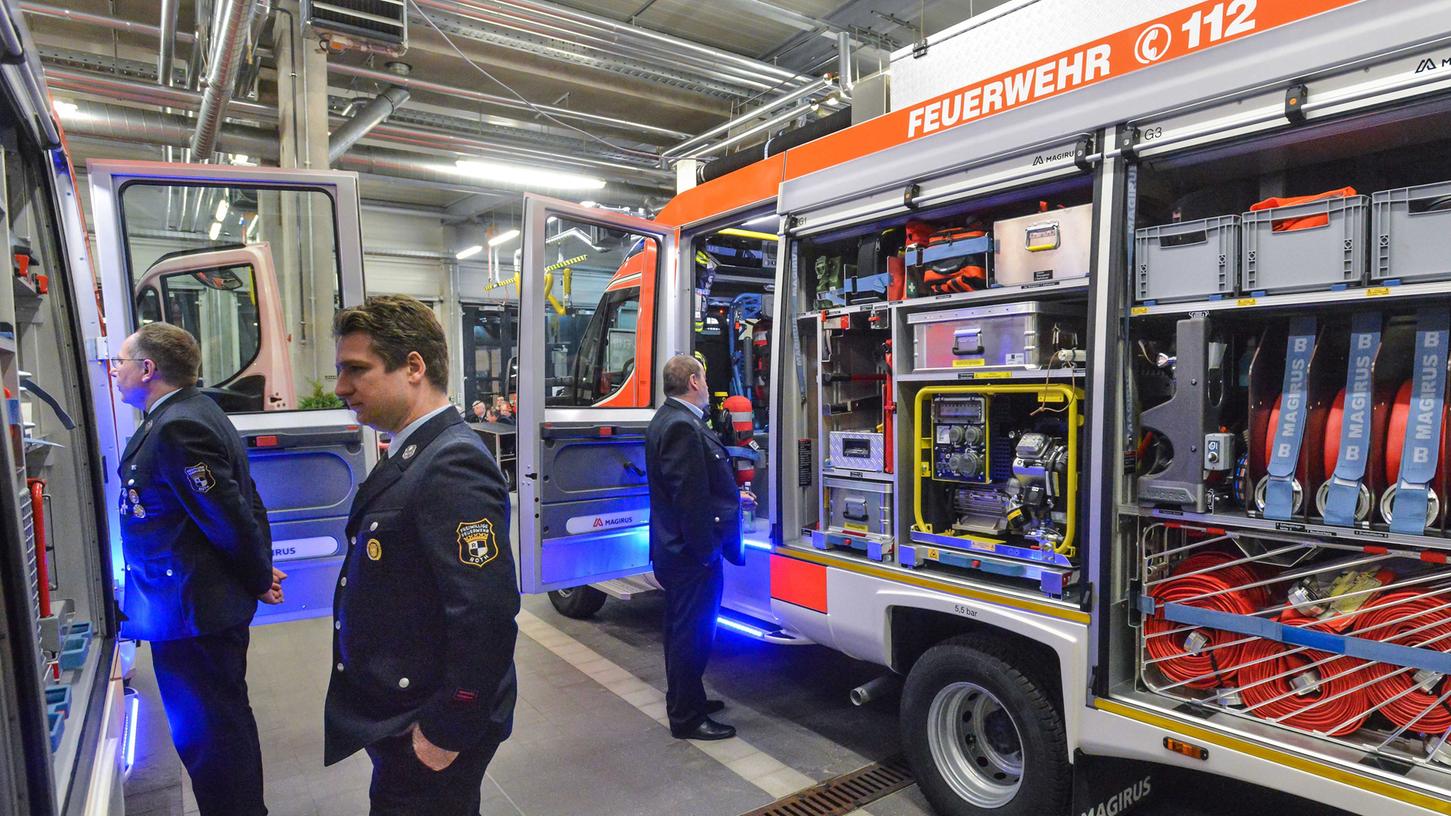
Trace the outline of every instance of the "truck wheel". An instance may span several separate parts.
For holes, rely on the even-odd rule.
[[[948,816],[1034,816],[1067,812],[1071,778],[1063,719],[1043,685],[1015,666],[993,642],[968,635],[943,642],[926,652],[911,669],[903,689],[901,711],[904,750],[923,793],[938,813]]]
[[[601,609],[608,597],[605,593],[590,586],[586,585],[572,588],[551,591],[547,594],[553,606],[560,614],[573,619],[589,619]]]

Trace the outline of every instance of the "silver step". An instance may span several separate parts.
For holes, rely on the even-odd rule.
[[[657,591],[662,588],[654,578],[653,573],[646,573],[640,575],[618,578],[591,585],[597,589],[616,599],[629,600],[635,596]]]

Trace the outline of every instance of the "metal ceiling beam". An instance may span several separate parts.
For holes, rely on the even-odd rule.
[[[19,6],[27,15],[59,19],[114,30],[161,38],[163,34],[161,28],[142,23],[129,21],[106,15],[87,13],[36,2],[22,1]],[[177,31],[174,38],[176,42],[191,43],[195,40],[194,35],[188,32]]]
[[[155,145],[175,145],[187,141],[192,131],[192,120],[176,115],[133,109],[105,103],[83,102],[73,111],[63,112],[62,121],[68,134],[107,141]],[[339,168],[475,193],[518,194],[514,188],[488,187],[475,177],[461,173],[451,163],[427,161],[415,153],[357,147],[339,160]],[[241,153],[275,160],[280,152],[275,133],[263,129],[226,124],[219,127],[217,142],[222,153]],[[644,199],[652,190],[616,185],[605,194],[611,199]]]
[[[179,0],[161,0],[159,37],[160,41],[157,67],[158,83],[169,87],[173,85],[174,75],[173,69],[179,7]]]
[[[431,21],[448,34],[577,67],[581,66],[662,86],[729,98],[746,96],[751,93],[744,85],[728,81],[683,63],[664,65],[662,60],[650,61],[627,57],[595,47],[569,32],[540,25],[529,25],[502,11],[485,11],[478,8],[461,6],[451,0],[413,0],[418,6],[429,10]],[[416,12],[411,15],[416,32],[431,26]],[[412,45],[419,48],[418,37]]]
[[[542,144],[482,138],[476,133],[453,133],[412,125],[383,124],[376,127],[368,136],[368,140],[409,147],[417,152],[461,157],[476,156],[516,162],[537,162],[570,170],[593,172],[609,179],[651,188],[668,188],[673,182],[673,176],[657,168],[589,154],[568,145]],[[112,100],[195,112],[200,106],[201,94],[178,88],[168,89],[131,80],[74,70],[52,68],[47,70],[47,82],[52,87]],[[253,119],[269,126],[277,121],[278,111],[263,105],[233,100],[227,110],[228,117]],[[340,125],[344,118],[337,116],[336,120]]]
[[[756,13],[761,16],[806,32],[834,41],[843,33],[850,36],[852,46],[865,55],[885,58],[902,45],[889,37],[871,32],[865,32],[850,26],[843,26],[782,7],[766,0],[722,0],[726,3]]]
[[[770,113],[780,107],[816,93],[830,89],[832,85],[826,80],[820,80],[784,96],[780,97],[745,114],[735,117],[692,138],[669,148],[662,152],[662,158],[669,159],[694,149],[699,152],[698,147],[716,136],[727,133],[731,130]]]
[[[702,59],[725,70],[739,70],[778,82],[787,83],[809,81],[810,77],[801,77],[795,72],[739,54],[670,35],[639,26],[539,0],[493,0],[493,4],[538,15],[544,18],[573,24],[599,33],[620,35],[642,43],[650,43],[665,50]],[[477,6],[481,4],[476,0],[458,0],[468,5]]]
[[[329,73],[358,77],[383,83],[401,85],[415,92],[420,91],[485,103],[513,109],[534,112],[536,108],[560,119],[592,124],[630,132],[646,132],[672,139],[688,138],[689,134],[632,121],[538,104],[531,106],[516,99],[428,81],[360,67],[337,64],[329,64]]]

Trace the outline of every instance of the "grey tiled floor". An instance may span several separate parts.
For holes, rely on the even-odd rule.
[[[500,748],[484,783],[482,809],[484,816],[608,816],[734,816],[770,802],[772,797],[690,743],[672,739],[661,724],[539,643],[521,634],[516,652],[520,689],[514,736]],[[823,780],[899,752],[896,699],[888,698],[856,709],[847,703],[848,690],[878,675],[882,670],[823,648],[770,646],[722,630],[706,678],[709,690],[729,703],[719,718],[737,726],[744,740],[812,780]],[[322,768],[322,706],[330,664],[331,634],[330,617],[255,627],[249,659],[249,685],[262,739],[268,801],[273,816],[358,816],[367,812],[368,762],[361,753],[334,767]],[[661,606],[659,597],[608,603],[594,622],[571,621],[556,614],[544,597],[526,597],[524,609],[651,686],[664,691],[658,625]],[[142,696],[137,765],[127,785],[128,816],[180,816],[196,812],[157,700],[148,647],[141,647],[132,684]],[[1278,800],[1272,794],[1222,780],[1188,777],[1155,788],[1169,793],[1137,813],[1146,816],[1215,816],[1272,810],[1281,816],[1322,815],[1327,811]],[[865,807],[872,816],[924,816],[932,811],[915,785]],[[1202,802],[1206,784],[1226,795]]]

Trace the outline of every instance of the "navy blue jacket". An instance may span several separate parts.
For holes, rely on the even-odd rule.
[[[709,566],[723,556],[734,564],[744,564],[740,519],[740,495],[731,458],[715,432],[709,429],[687,406],[668,398],[649,424],[646,435],[646,461],[650,498],[650,551],[657,568],[684,568]]]
[[[120,525],[125,571],[122,636],[145,640],[166,640],[198,636],[252,621],[259,597],[272,584],[272,548],[266,511],[251,476],[246,450],[235,428],[217,405],[195,388],[184,388],[149,413],[126,447],[118,471],[121,480]]]
[[[517,687],[513,659],[519,598],[509,536],[509,498],[501,473],[479,437],[452,408],[426,421],[368,477],[356,494],[347,526],[349,547],[334,596],[335,628],[332,671],[325,707],[325,764],[334,764],[366,746],[418,723],[425,737],[443,749],[461,751],[489,740],[502,741],[510,734]]]

